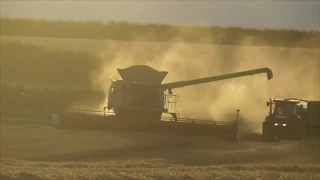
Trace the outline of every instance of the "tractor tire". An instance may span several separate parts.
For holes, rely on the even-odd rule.
[[[289,136],[288,139],[291,140],[298,141],[304,139],[305,134],[304,131],[305,133],[304,126],[302,124],[298,124],[299,123],[295,124],[292,124],[290,130]]]
[[[273,127],[271,123],[269,122],[263,122],[262,138],[263,142],[274,142],[275,140],[275,138],[273,132]]]

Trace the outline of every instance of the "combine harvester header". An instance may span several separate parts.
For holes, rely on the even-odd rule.
[[[180,81],[162,84],[163,80],[169,72],[163,71],[158,71],[149,66],[143,65],[135,65],[124,69],[117,69],[122,79],[113,81],[110,86],[107,105],[102,111],[94,112],[95,111],[75,110],[67,109],[60,113],[60,126],[63,128],[86,128],[135,131],[154,132],[164,132],[181,133],[197,135],[221,135],[230,139],[236,140],[238,136],[238,130],[237,121],[239,110],[237,110],[237,115],[235,120],[227,122],[208,120],[202,120],[186,118],[180,118],[178,111],[170,112],[170,107],[175,106],[180,97],[172,94],[172,89],[188,86],[223,80],[252,75],[266,73],[268,81],[273,78],[273,72],[268,68],[263,68],[215,76],[185,81]],[[171,117],[163,116],[163,114],[169,114]]]

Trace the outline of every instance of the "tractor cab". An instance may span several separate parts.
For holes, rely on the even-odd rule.
[[[264,140],[269,141],[273,140],[275,138],[279,139],[286,138],[300,138],[303,130],[304,124],[301,112],[303,109],[303,105],[301,104],[301,100],[297,99],[289,98],[287,99],[271,99],[265,104],[270,107],[269,112],[263,123],[263,136]]]
[[[298,109],[303,108],[303,105],[300,105],[300,100],[296,99],[269,99],[271,100],[267,102],[266,105],[270,107],[269,112],[269,116],[271,116],[275,118],[290,118],[294,117],[297,118],[301,118],[301,116],[299,114],[300,110]]]

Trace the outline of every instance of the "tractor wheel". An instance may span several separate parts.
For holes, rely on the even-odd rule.
[[[292,124],[291,128],[290,129],[290,135],[289,139],[292,140],[302,140],[304,137],[304,133],[305,135],[304,130],[305,132],[304,127],[302,124],[298,124],[298,123],[296,124]]]
[[[262,136],[263,142],[271,142],[275,141],[274,135],[273,132],[273,127],[271,123],[269,122],[263,122],[263,129]]]

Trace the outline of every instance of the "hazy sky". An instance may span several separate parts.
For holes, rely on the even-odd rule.
[[[227,0],[203,1],[168,1],[153,1],[149,0],[141,1],[136,0],[126,1],[122,0],[116,1],[103,0],[97,1],[89,1],[79,0],[75,1],[59,0],[36,1],[28,0],[1,0],[1,5],[0,12],[2,17],[16,17],[50,19],[94,20],[104,21],[113,20],[124,20],[132,22],[153,23],[186,24],[229,26],[268,28],[310,29],[315,29],[320,30],[320,0],[288,0],[284,1],[276,0],[265,1],[261,0],[255,1],[251,0],[243,1],[240,0],[236,1]]]

